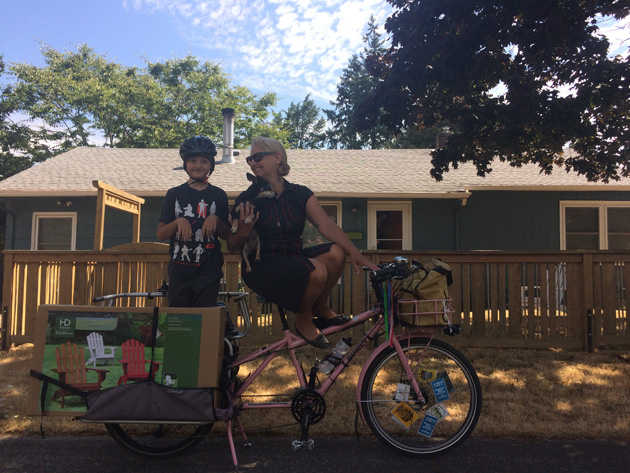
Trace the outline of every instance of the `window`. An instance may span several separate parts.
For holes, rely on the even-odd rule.
[[[31,245],[31,250],[76,250],[76,224],[77,216],[76,212],[60,213],[50,213],[33,213],[33,219]]]
[[[310,223],[307,219],[302,237],[304,248],[309,247],[328,242],[326,238],[322,236],[314,225]],[[341,226],[341,202],[320,202],[321,205],[324,211],[332,221]]]
[[[403,202],[381,203],[376,202],[374,203],[368,203],[368,249],[397,250],[411,250],[411,202]]]
[[[567,201],[561,203],[561,250],[626,250],[630,249],[630,202],[593,202]]]

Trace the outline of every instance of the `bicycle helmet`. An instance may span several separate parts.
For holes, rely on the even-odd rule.
[[[183,161],[183,166],[187,173],[186,166],[187,160],[199,156],[205,157],[210,161],[211,165],[208,175],[212,174],[215,167],[215,157],[217,153],[216,147],[210,138],[202,135],[195,135],[185,140],[180,147],[179,154]]]

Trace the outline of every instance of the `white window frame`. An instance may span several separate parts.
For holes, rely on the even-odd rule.
[[[76,241],[77,219],[77,212],[34,212],[32,220],[31,245],[31,250],[37,250],[37,243],[39,239],[39,222],[40,218],[60,218],[71,219],[72,230],[71,231],[71,251],[76,250]]]
[[[599,250],[608,250],[608,227],[607,208],[630,208],[630,202],[626,201],[560,201],[560,246],[561,250],[566,250],[566,208],[598,208]]]
[[[336,208],[337,214],[337,225],[342,229],[342,205],[341,201],[323,201],[319,200],[319,202],[322,207],[327,206],[331,206]],[[306,226],[312,223],[307,219],[305,223],[305,231],[303,234],[303,239],[306,231]],[[329,241],[327,238],[322,235],[325,241]],[[317,228],[314,230],[318,232]]]
[[[403,216],[402,250],[412,250],[412,201],[397,201],[395,202],[368,202],[368,206],[367,210],[368,214],[367,220],[368,228],[368,249],[373,250],[377,250],[377,221],[376,217],[377,211],[401,211]]]
[[[332,206],[336,207],[337,211],[337,222],[336,222],[339,227],[343,229],[342,222],[343,222],[342,215],[342,202],[340,201],[325,201],[319,200],[319,202],[322,207],[325,206]]]

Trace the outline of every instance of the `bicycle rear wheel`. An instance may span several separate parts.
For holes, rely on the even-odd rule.
[[[473,431],[481,412],[482,400],[481,388],[478,377],[472,365],[458,350],[439,340],[433,340],[429,346],[429,338],[416,337],[409,342],[401,339],[401,344],[427,403],[418,401],[403,370],[403,366],[394,348],[387,348],[373,360],[367,370],[361,389],[361,402],[366,422],[375,435],[388,446],[408,456],[419,457],[429,457],[442,454],[457,446]],[[403,394],[406,389],[410,389],[410,395]]]
[[[199,444],[211,430],[213,424],[163,424],[130,423],[126,424],[105,424],[108,432],[119,444],[134,452],[145,456],[166,458],[179,455]]]

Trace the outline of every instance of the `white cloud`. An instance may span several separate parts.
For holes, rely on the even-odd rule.
[[[336,96],[336,83],[352,55],[361,51],[364,46],[362,38],[371,13],[375,16],[378,24],[382,26],[391,9],[384,0],[170,0],[123,0],[125,8],[151,13],[166,12],[173,16],[191,44],[207,50],[209,59],[221,62],[236,84],[265,91],[272,91],[282,96],[305,97],[309,92],[314,97],[328,101]]]

